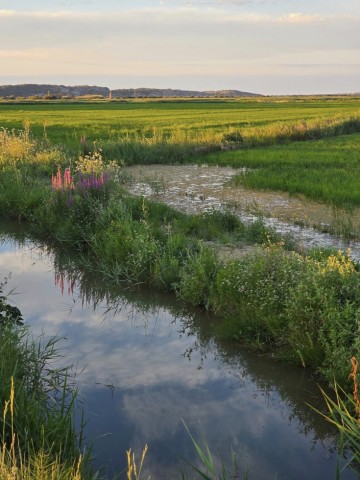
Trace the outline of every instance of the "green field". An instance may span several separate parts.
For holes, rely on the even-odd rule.
[[[341,99],[295,101],[290,99],[274,100],[266,100],[201,101],[197,100],[185,101],[163,101],[108,103],[84,103],[78,104],[54,103],[0,104],[0,127],[21,129],[25,123],[29,123],[33,133],[38,136],[42,135],[45,127],[49,139],[54,142],[75,145],[82,135],[86,135],[91,141],[118,138],[128,135],[134,138],[164,134],[169,135],[176,130],[183,130],[200,139],[204,137],[210,138],[231,129],[250,131],[279,123],[305,122],[352,115],[360,116],[360,99],[340,98]]]
[[[81,152],[94,150],[94,141],[97,148],[102,148],[104,158],[122,160],[125,164],[206,162],[237,167],[244,166],[255,169],[240,180],[249,188],[281,190],[337,205],[360,206],[360,182],[358,154],[360,126],[360,99],[355,97],[338,97],[305,98],[263,98],[230,100],[134,101],[87,103],[42,102],[0,103],[0,127],[10,130],[29,129],[36,138],[45,138],[52,144],[59,146],[71,156],[76,157]]]

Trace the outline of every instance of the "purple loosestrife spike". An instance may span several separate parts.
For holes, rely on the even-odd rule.
[[[72,176],[71,177],[71,172],[70,168],[66,168],[64,172],[64,184],[65,188],[70,189],[74,189],[74,180]]]
[[[60,166],[58,168],[56,179],[56,187],[57,189],[61,189],[62,187],[62,180]]]
[[[68,189],[71,183],[71,179],[70,170],[69,168],[66,168],[64,172],[64,187]]]
[[[52,175],[52,189],[54,190],[61,189],[62,185],[62,183],[60,167],[58,167],[58,170],[56,176]]]

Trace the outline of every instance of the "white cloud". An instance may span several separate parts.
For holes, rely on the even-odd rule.
[[[6,17],[13,16],[17,13],[16,12],[15,10],[7,10],[3,9],[1,10],[0,11],[0,17]]]
[[[282,22],[297,23],[322,22],[326,20],[326,17],[317,14],[307,15],[300,13],[289,13],[289,14],[279,17],[278,21]]]
[[[44,48],[34,48],[30,49],[26,49],[8,50],[0,49],[0,59],[10,58],[17,59],[28,59],[32,60],[37,59],[48,59],[51,55],[51,50]]]

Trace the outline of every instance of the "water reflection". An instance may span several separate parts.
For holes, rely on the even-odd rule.
[[[149,451],[144,473],[155,479],[180,478],[179,470],[188,470],[185,460],[196,462],[194,450],[181,420],[185,421],[197,439],[205,438],[218,457],[228,458],[231,446],[241,455],[240,467],[250,469],[250,479],[320,479],[335,478],[336,459],[334,431],[305,404],[320,405],[321,399],[317,386],[306,371],[291,368],[213,339],[210,327],[214,320],[195,310],[187,309],[172,297],[154,292],[133,291],[125,288],[109,289],[104,279],[90,271],[82,271],[77,268],[75,259],[46,247],[40,248],[19,234],[16,241],[7,238],[0,247],[0,278],[12,272],[9,289],[15,287],[19,294],[14,299],[35,334],[57,335],[63,338],[64,361],[77,365],[77,381],[88,422],[86,431],[88,438],[95,439],[96,466],[105,466],[109,475],[125,468],[125,450],[131,447],[139,453],[147,442]],[[342,478],[349,479],[357,477],[348,470]]]

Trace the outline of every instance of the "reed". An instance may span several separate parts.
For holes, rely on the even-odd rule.
[[[243,475],[241,474],[236,455],[232,449],[231,454],[231,468],[225,465],[225,461],[221,461],[218,466],[206,441],[203,447],[196,440],[191,433],[184,421],[183,422],[186,430],[191,440],[197,454],[200,464],[201,465],[196,465],[189,463],[197,478],[200,478],[204,480],[241,480],[239,479],[248,480],[250,474],[246,468]],[[182,473],[182,480],[186,480],[187,476]]]
[[[4,480],[84,480],[90,478],[84,474],[84,459],[80,454],[77,459],[70,460],[64,459],[61,453],[55,454],[48,453],[43,449],[37,450],[30,453],[24,453],[19,445],[19,439],[15,428],[16,420],[16,411],[15,400],[17,396],[15,389],[13,376],[11,379],[10,397],[5,403],[3,409],[3,422],[2,442],[0,446],[0,478]],[[6,424],[10,425],[11,441],[7,441]]]
[[[130,480],[141,480],[141,474],[145,458],[147,453],[148,447],[146,444],[143,450],[141,458],[139,463],[137,464],[135,456],[135,453],[130,450],[132,449],[130,449],[126,452],[127,454],[127,479]],[[150,476],[149,475],[148,480],[150,480]]]
[[[322,394],[326,403],[328,413],[321,412],[315,409],[319,414],[336,427],[339,433],[339,446],[341,454],[347,461],[343,468],[351,467],[358,472],[360,465],[360,402],[358,394],[358,362],[356,357],[351,357],[351,371],[349,377],[353,385],[353,389],[352,393],[339,385],[336,381],[333,384],[333,394],[329,394],[320,388]],[[341,472],[338,467],[337,478],[341,478]]]

